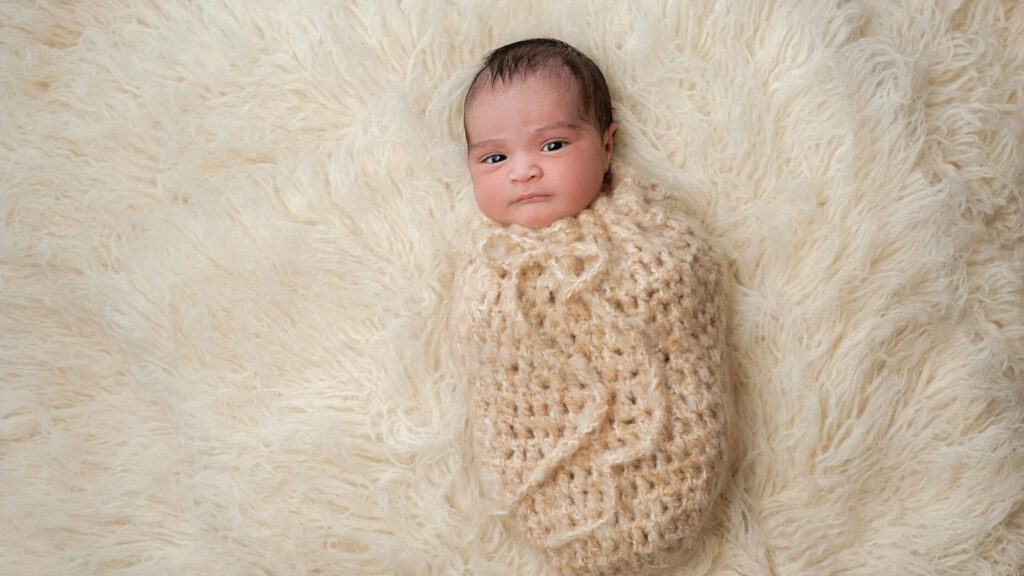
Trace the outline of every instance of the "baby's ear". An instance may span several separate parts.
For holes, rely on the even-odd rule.
[[[604,134],[603,140],[606,157],[605,163],[608,165],[613,149],[614,136],[617,130],[617,124],[613,122],[609,125]]]

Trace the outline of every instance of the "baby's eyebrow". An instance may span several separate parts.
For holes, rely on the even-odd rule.
[[[582,129],[580,125],[576,123],[563,121],[558,121],[535,128],[532,129],[533,132],[541,132],[560,129],[578,130]]]
[[[497,144],[503,142],[503,140],[496,138],[478,141],[470,144],[469,149],[470,151],[490,145]]]

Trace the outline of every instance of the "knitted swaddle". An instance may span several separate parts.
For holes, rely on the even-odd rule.
[[[656,192],[616,164],[614,186],[581,213],[538,230],[482,222],[476,227],[463,277],[459,319],[472,406],[474,450],[492,496],[528,541],[544,550],[555,565],[582,574],[623,574],[659,565],[698,532],[713,503],[724,464],[726,414],[722,362],[724,332],[722,274],[711,248],[657,199]]]

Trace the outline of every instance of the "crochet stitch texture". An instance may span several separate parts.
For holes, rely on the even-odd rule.
[[[716,497],[725,460],[727,414],[722,367],[725,329],[721,269],[711,247],[658,198],[658,189],[639,182],[625,167],[616,164],[614,184],[581,213],[538,230],[479,222],[464,273],[459,324],[466,341],[466,367],[472,399],[474,450],[492,496],[529,542],[543,549],[554,564],[577,574],[624,574],[662,565],[697,534]]]

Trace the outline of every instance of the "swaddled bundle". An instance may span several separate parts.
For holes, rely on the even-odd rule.
[[[672,551],[686,545],[700,528],[713,503],[724,467],[726,411],[722,364],[724,332],[722,274],[710,246],[669,210],[656,192],[616,166],[616,182],[583,211],[539,230],[483,222],[476,228],[461,291],[459,323],[464,338],[466,370],[472,397],[474,445],[478,462],[494,498],[527,540],[545,550],[555,564],[581,574],[622,574],[661,564]]]

